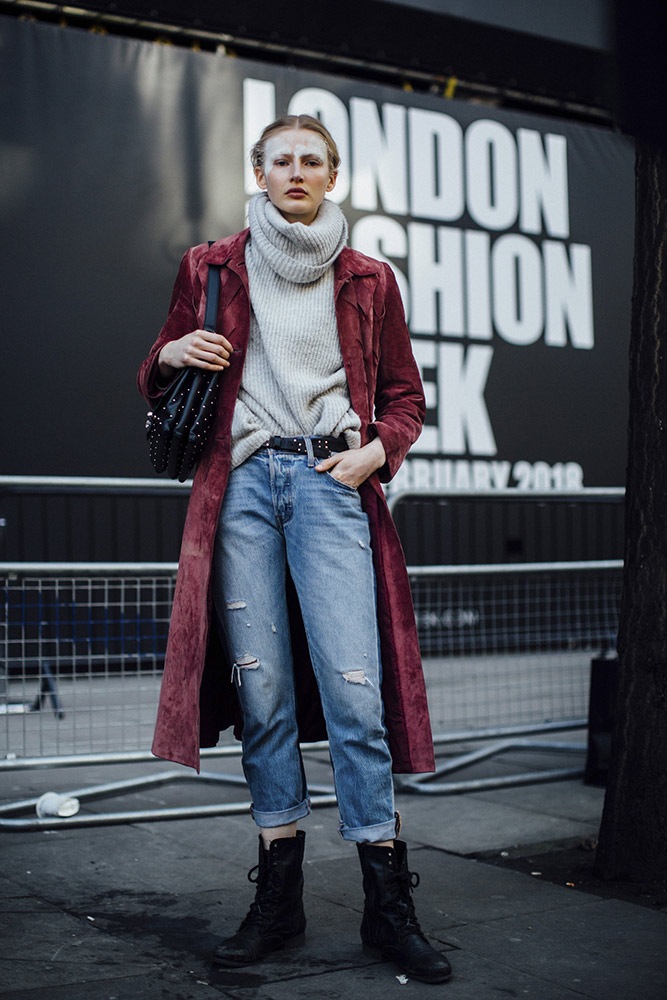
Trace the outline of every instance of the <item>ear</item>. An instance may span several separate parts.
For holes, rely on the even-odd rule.
[[[257,165],[254,169],[255,176],[258,187],[262,190],[267,190],[267,184],[265,174],[263,168]]]
[[[337,178],[337,171],[330,175],[330,178],[326,190],[327,193],[333,190],[336,184]]]

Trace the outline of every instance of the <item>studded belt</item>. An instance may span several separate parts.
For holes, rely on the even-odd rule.
[[[272,436],[262,447],[272,450],[283,451],[300,454],[308,454],[306,439],[312,444],[313,455],[318,458],[327,458],[334,452],[347,450],[348,446],[343,436],[311,437],[307,439],[303,437],[288,437]]]

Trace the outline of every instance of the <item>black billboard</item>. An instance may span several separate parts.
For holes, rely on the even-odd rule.
[[[392,264],[400,284],[430,407],[426,427],[393,487],[566,489],[623,485],[625,466],[626,379],[633,228],[633,151],[630,142],[605,129],[436,97],[334,76],[79,31],[0,18],[2,100],[0,214],[6,251],[3,322],[4,362],[3,473],[143,476],[151,473],[142,433],[143,409],[134,387],[134,373],[164,319],[178,262],[186,247],[242,228],[245,202],[252,189],[246,151],[265,123],[284,111],[315,112],[328,125],[340,145],[344,163],[333,195],[348,216],[351,245]]]

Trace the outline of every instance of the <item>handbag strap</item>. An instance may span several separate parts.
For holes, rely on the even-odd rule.
[[[220,284],[220,269],[221,265],[208,264],[207,296],[203,329],[214,332],[216,331]],[[208,241],[209,248],[214,241]]]

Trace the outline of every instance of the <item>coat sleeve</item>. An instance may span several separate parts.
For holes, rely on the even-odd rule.
[[[195,299],[196,265],[195,251],[199,248],[192,248],[183,256],[173,291],[167,319],[149,353],[139,370],[137,380],[139,391],[149,405],[153,406],[158,402],[165,387],[159,383],[158,355],[164,344],[172,340],[176,340],[198,328],[198,323]]]
[[[378,283],[377,295],[382,299],[378,303],[381,320],[374,420],[369,426],[369,436],[380,436],[386,455],[386,464],[377,472],[382,483],[390,481],[398,470],[411,446],[419,436],[425,416],[425,402],[421,379],[413,354],[402,301],[394,275],[389,265],[383,264],[382,280]]]

